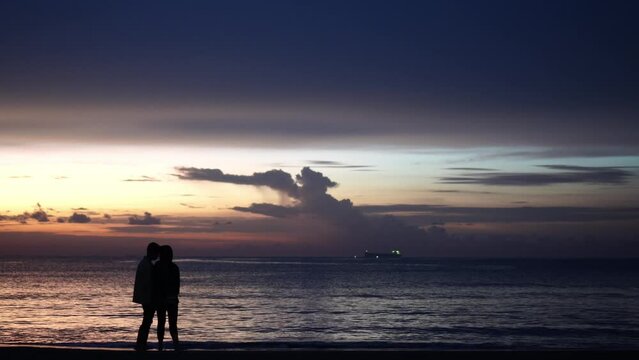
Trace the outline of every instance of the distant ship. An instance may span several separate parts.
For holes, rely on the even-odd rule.
[[[384,258],[399,258],[402,256],[399,250],[393,250],[389,253],[380,253],[368,252],[368,250],[366,250],[364,254],[365,259],[366,258],[373,258],[377,259]]]

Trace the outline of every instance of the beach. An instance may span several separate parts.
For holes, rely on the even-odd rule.
[[[479,356],[496,360],[517,358],[518,359],[582,359],[586,357],[613,359],[635,359],[639,353],[635,351],[580,351],[576,350],[550,351],[523,351],[459,350],[437,351],[410,349],[376,349],[372,350],[358,349],[327,349],[307,348],[275,349],[246,349],[195,351],[184,351],[180,352],[166,351],[162,352],[150,351],[143,353],[138,353],[132,350],[99,348],[47,346],[14,346],[0,345],[0,356],[4,359],[32,359],[50,358],[70,360],[89,358],[93,360],[110,359],[134,359],[147,358],[158,359],[169,358],[194,359],[244,360],[269,358],[274,358],[282,360],[295,359],[390,359],[435,359],[456,360],[475,359]]]

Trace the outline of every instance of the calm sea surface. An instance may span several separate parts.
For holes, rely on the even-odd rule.
[[[639,268],[637,260],[473,260],[405,259],[389,261],[370,261],[342,258],[199,258],[177,260],[182,277],[179,325],[182,340],[195,346],[225,343],[333,343],[366,346],[418,345],[427,348],[604,348],[639,349]],[[0,343],[132,344],[142,316],[140,306],[131,302],[133,279],[139,258],[0,258]],[[153,322],[150,343],[156,342]]]

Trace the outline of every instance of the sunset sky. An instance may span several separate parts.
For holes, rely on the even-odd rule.
[[[1,1],[0,7],[0,255],[140,255],[149,240],[172,244],[177,256],[354,256],[370,251],[400,250],[407,256],[505,256],[526,257],[639,256],[639,42],[638,3],[630,1],[20,1]]]

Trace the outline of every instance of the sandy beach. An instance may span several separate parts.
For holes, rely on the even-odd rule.
[[[127,349],[45,346],[0,345],[0,356],[4,359],[30,359],[51,358],[71,360],[80,359],[128,359],[151,358],[215,359],[228,360],[262,359],[266,356],[283,360],[292,359],[346,359],[446,359],[450,360],[465,359],[475,359],[479,356],[496,360],[503,359],[513,359],[513,355],[518,359],[582,359],[586,356],[595,358],[618,359],[634,359],[639,355],[638,351],[573,351],[569,350],[551,351],[534,351],[452,350],[440,351],[409,349],[328,349],[306,348],[277,349],[267,348],[200,350],[190,350],[178,352],[168,351],[160,352],[152,350],[144,353],[140,353]]]

